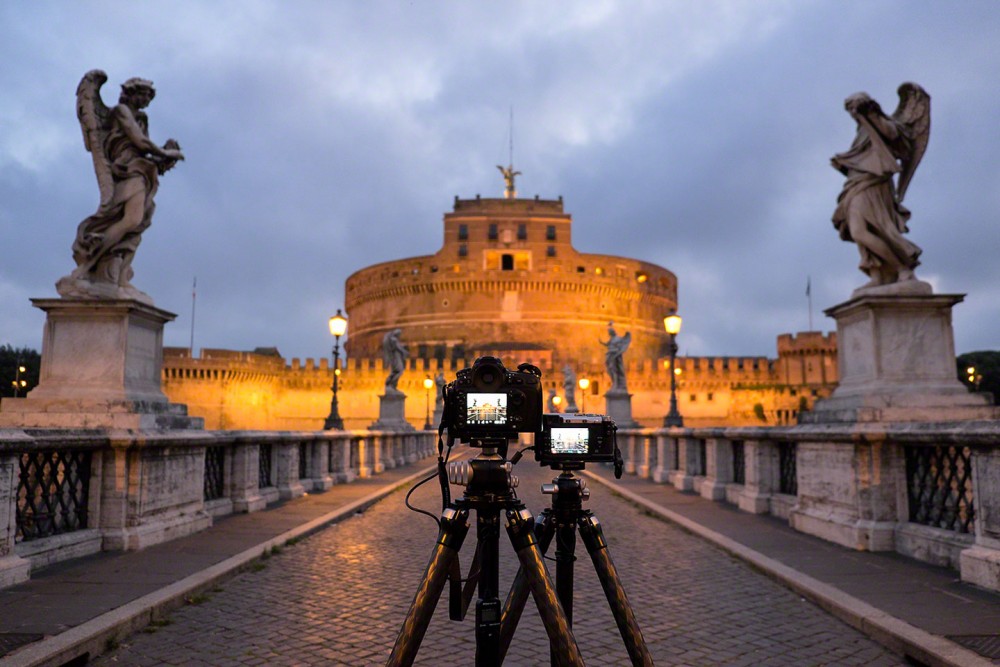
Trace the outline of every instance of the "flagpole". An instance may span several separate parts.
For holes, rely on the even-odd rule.
[[[809,331],[813,331],[813,314],[811,294],[811,277],[807,277],[807,285],[806,294],[808,301],[808,311]]]
[[[195,356],[194,349],[195,312],[196,300],[196,292],[197,278],[194,276],[192,291],[192,312],[191,321],[190,344],[190,354],[192,358]]]

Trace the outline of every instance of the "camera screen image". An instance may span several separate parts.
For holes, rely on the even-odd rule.
[[[507,424],[507,393],[469,393],[467,397],[466,414],[466,423],[471,425],[476,424]]]
[[[567,427],[555,428],[551,428],[551,451],[553,455],[582,454],[587,454],[589,450],[589,428]]]

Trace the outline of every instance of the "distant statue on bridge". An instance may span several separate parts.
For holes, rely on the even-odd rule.
[[[496,166],[502,173],[505,183],[504,197],[507,199],[512,199],[516,198],[517,194],[515,186],[515,177],[522,174],[520,171],[515,171],[512,165],[505,167],[498,165]]]
[[[575,391],[577,378],[575,371],[567,364],[562,370],[564,377],[563,385],[564,389],[565,406],[562,412],[571,413],[577,413],[579,410],[575,402]]]
[[[443,407],[444,401],[444,390],[447,383],[443,372],[439,372],[435,378],[436,391],[435,406],[435,411]]]
[[[606,369],[611,378],[612,385],[608,393],[627,393],[626,378],[623,356],[631,342],[631,333],[627,332],[624,336],[618,336],[613,327],[613,322],[609,322],[608,330],[609,338],[607,342],[599,341],[606,348]]]
[[[390,371],[385,382],[385,394],[401,393],[397,386],[400,378],[405,369],[406,361],[409,356],[408,348],[400,342],[401,329],[395,329],[386,333],[382,340],[384,364]]]
[[[898,88],[899,105],[891,117],[884,114],[878,103],[862,91],[845,99],[845,108],[857,123],[857,134],[849,150],[831,158],[832,166],[846,176],[832,220],[842,239],[857,243],[861,258],[859,269],[871,278],[861,289],[915,280],[914,272],[922,249],[904,237],[910,213],[902,204],[907,188],[928,144],[930,125],[930,96],[916,83],[904,83]],[[893,180],[894,174],[899,174],[897,184]]]
[[[154,199],[158,186],[158,178],[184,159],[177,142],[170,138],[161,148],[149,139],[147,115],[144,111],[156,94],[152,82],[139,78],[128,79],[122,86],[119,103],[109,110],[101,100],[100,89],[108,77],[102,70],[92,70],[83,77],[77,89],[77,113],[83,134],[85,147],[91,154],[100,191],[100,203],[96,212],[80,223],[72,249],[77,268],[56,283],[60,296],[78,298],[130,298],[152,304],[152,299],[132,286],[132,262],[143,232],[150,226],[155,208]]]

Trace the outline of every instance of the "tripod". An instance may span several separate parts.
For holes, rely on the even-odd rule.
[[[556,584],[557,594],[568,621],[572,625],[573,601],[573,583],[576,535],[578,529],[589,553],[633,666],[651,667],[653,662],[612,560],[599,522],[592,511],[583,509],[582,502],[589,498],[590,492],[585,487],[585,480],[574,476],[572,471],[585,468],[582,462],[563,462],[552,467],[563,472],[553,482],[542,486],[542,493],[553,496],[552,507],[542,511],[535,526],[535,535],[542,553],[547,551],[552,539],[556,537]],[[529,588],[527,574],[519,570],[505,604],[502,617],[500,644],[501,660],[506,654],[527,598]],[[556,648],[552,647],[552,664],[557,665]]]
[[[451,577],[450,618],[461,621],[477,587],[479,595],[476,605],[476,667],[500,667],[507,647],[501,652],[501,606],[499,596],[499,527],[501,510],[505,512],[507,533],[520,561],[519,575],[525,592],[518,614],[523,610],[529,589],[534,598],[547,633],[554,658],[559,665],[575,666],[584,664],[566,614],[561,607],[556,591],[544,567],[542,554],[536,541],[531,514],[513,492],[514,481],[510,474],[511,466],[497,452],[496,447],[484,447],[480,455],[466,464],[453,464],[453,481],[467,484],[463,498],[446,507],[441,515],[439,536],[424,574],[388,661],[387,667],[410,666],[414,660],[447,578]],[[465,589],[461,590],[458,581],[458,554],[469,528],[468,519],[470,510],[475,510],[477,517],[477,545],[473,563]]]

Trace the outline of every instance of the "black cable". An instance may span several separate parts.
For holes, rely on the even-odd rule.
[[[405,497],[404,503],[407,508],[415,512],[427,515],[433,519],[440,529],[440,521],[437,516],[429,512],[416,507],[410,504],[409,500],[411,495],[418,487],[434,478],[438,476],[438,472],[436,469],[435,471],[414,485],[408,492]]]

